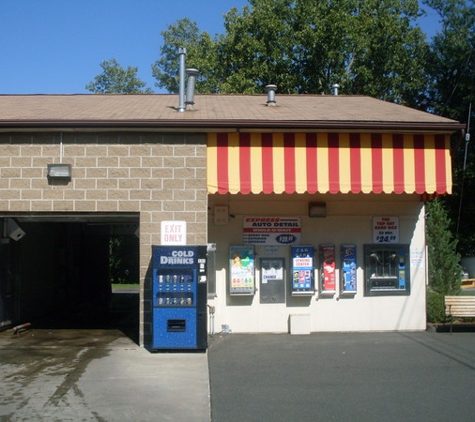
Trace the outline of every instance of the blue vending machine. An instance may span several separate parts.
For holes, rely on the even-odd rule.
[[[207,246],[152,246],[153,274],[153,322],[152,345],[153,349],[207,349],[207,291],[206,268]]]

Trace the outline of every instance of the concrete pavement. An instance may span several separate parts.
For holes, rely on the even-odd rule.
[[[475,386],[475,333],[457,330],[453,335],[433,331],[392,333],[319,333],[302,336],[292,336],[288,334],[218,334],[210,338],[208,353],[152,353],[140,347],[118,329],[39,329],[33,328],[17,335],[10,330],[0,333],[0,421],[7,421],[211,421],[215,422],[252,421],[444,421],[448,420],[474,421],[475,401],[472,397]]]
[[[196,421],[209,422],[210,416],[208,366],[206,353],[152,353],[138,346],[118,330],[44,330],[32,329],[14,336],[10,330],[0,334],[0,421]]]

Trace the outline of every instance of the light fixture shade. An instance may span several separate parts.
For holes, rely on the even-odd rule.
[[[309,217],[314,218],[321,218],[326,217],[326,203],[322,203],[313,202],[309,203]]]
[[[71,165],[69,164],[49,164],[47,165],[48,169],[48,177],[51,178],[55,178],[70,179],[71,177]]]

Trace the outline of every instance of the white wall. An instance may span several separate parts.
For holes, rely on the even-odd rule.
[[[289,332],[289,316],[293,314],[309,314],[311,332],[334,331],[375,331],[398,330],[422,330],[426,328],[425,294],[426,276],[424,207],[418,195],[296,195],[209,195],[209,242],[217,244],[216,259],[216,297],[208,301],[216,310],[214,325],[215,331],[220,331],[223,324],[228,326],[234,332]],[[353,244],[357,246],[358,285],[356,295],[348,297],[340,295],[338,287],[336,294],[330,297],[323,297],[317,293],[310,297],[293,297],[289,295],[290,247],[280,247],[277,254],[286,258],[287,287],[286,304],[260,304],[259,291],[253,296],[238,297],[229,295],[228,267],[229,263],[229,246],[242,244],[243,220],[245,216],[287,216],[300,217],[302,230],[301,245],[335,244],[338,252],[340,244]],[[399,244],[410,244],[411,282],[411,294],[407,296],[364,296],[363,245],[372,243],[372,230],[373,216],[399,216]],[[327,202],[327,218],[308,218],[308,202]],[[213,212],[216,205],[228,207],[230,216],[227,224],[215,225]],[[256,286],[259,286],[259,268],[256,272]],[[263,247],[256,247],[256,252],[262,254]],[[340,263],[337,257],[337,268]]]

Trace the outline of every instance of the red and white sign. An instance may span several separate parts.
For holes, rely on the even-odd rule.
[[[291,245],[300,244],[301,228],[300,219],[293,217],[245,217],[243,229],[243,243],[247,245]]]

